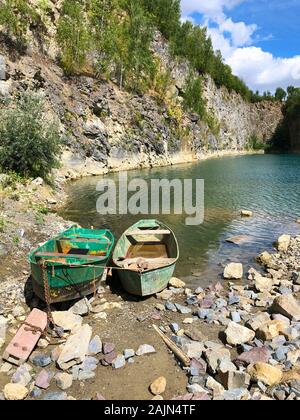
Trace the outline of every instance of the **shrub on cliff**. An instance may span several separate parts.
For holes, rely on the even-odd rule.
[[[61,138],[57,122],[49,118],[49,114],[46,113],[44,101],[40,95],[28,91],[21,94],[19,98],[10,103],[4,108],[0,109],[0,168],[5,171],[13,171],[23,176],[47,178],[53,168],[58,167],[58,160],[61,150]]]

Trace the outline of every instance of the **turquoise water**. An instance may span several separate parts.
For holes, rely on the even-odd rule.
[[[199,273],[202,281],[208,282],[221,276],[223,265],[229,262],[242,262],[247,266],[254,265],[254,256],[266,249],[272,249],[272,244],[281,233],[300,234],[300,225],[295,222],[300,216],[300,155],[249,155],[236,157],[226,157],[218,159],[211,159],[195,164],[183,165],[128,172],[128,179],[142,178],[148,181],[153,178],[182,179],[205,179],[205,219],[203,224],[198,226],[185,226],[186,215],[161,215],[155,216],[171,227],[177,236],[180,248],[180,259],[175,273],[193,284],[199,283],[199,277],[192,274]],[[91,177],[69,184],[68,188],[69,200],[62,214],[66,218],[79,223],[85,227],[110,227],[118,238],[124,230],[141,218],[147,218],[152,216],[113,215],[103,216],[96,212],[96,202],[99,195],[95,187],[101,177]],[[245,234],[248,238],[247,242],[239,246],[227,243],[226,238]],[[240,217],[240,209],[252,210],[255,216],[249,219]],[[119,174],[110,174],[104,178],[118,180]]]

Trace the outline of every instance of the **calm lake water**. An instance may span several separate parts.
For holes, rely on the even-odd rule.
[[[205,179],[205,222],[199,226],[185,226],[186,215],[166,215],[154,216],[170,226],[177,236],[180,248],[180,260],[177,265],[176,274],[193,285],[199,284],[199,276],[192,276],[201,272],[201,282],[208,282],[221,276],[223,265],[229,262],[243,262],[246,266],[255,265],[253,257],[266,249],[272,249],[272,244],[281,233],[300,234],[300,225],[295,222],[300,216],[300,155],[250,155],[235,157],[227,157],[219,159],[211,159],[195,164],[135,171],[128,172],[128,180],[139,177],[148,181],[153,178],[182,179]],[[69,184],[68,188],[69,200],[61,216],[79,223],[85,227],[110,227],[117,239],[124,230],[141,218],[148,218],[153,216],[114,215],[102,216],[96,212],[96,202],[99,194],[96,190],[96,183],[103,177],[91,177]],[[239,246],[227,243],[226,239],[238,235],[247,235],[247,242]],[[240,209],[254,210],[254,217],[249,219],[240,217]],[[119,174],[109,174],[105,177],[118,181]]]

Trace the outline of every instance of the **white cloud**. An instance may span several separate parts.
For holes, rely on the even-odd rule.
[[[271,53],[264,51],[260,48],[253,46],[254,42],[254,35],[257,31],[258,27],[255,23],[248,25],[244,22],[234,22],[231,18],[226,15],[227,11],[246,1],[247,0],[182,0],[182,15],[188,18],[192,14],[197,12],[203,15],[203,22],[208,28],[208,32],[212,39],[214,48],[221,50],[225,60],[232,68],[234,73],[243,79],[252,89],[261,91],[268,90],[274,91],[276,87],[281,86],[285,88],[289,85],[300,85],[300,56],[289,58],[274,57]]]
[[[285,88],[290,85],[299,85],[300,81],[300,56],[296,56],[292,58],[276,58],[271,53],[265,52],[260,48],[252,46],[253,47],[239,48],[234,50],[230,57],[226,60],[232,68],[234,73],[237,74],[245,80],[252,89],[261,91],[266,90],[274,91],[279,86]]]

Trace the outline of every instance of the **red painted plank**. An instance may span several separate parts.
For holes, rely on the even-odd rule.
[[[45,330],[47,326],[47,314],[37,309],[33,309],[22,326],[20,328],[12,340],[7,347],[3,355],[3,359],[9,362],[18,366],[25,362],[26,362],[36,345],[42,334]]]

